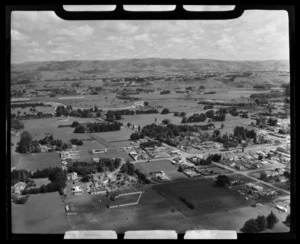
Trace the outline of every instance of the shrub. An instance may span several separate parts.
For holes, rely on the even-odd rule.
[[[71,126],[72,127],[76,127],[80,125],[79,122],[75,121],[74,121]]]
[[[164,108],[161,113],[162,114],[168,114],[169,113],[169,109],[165,108]]]

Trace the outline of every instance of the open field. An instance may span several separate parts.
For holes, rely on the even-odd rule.
[[[36,185],[35,187],[38,188],[42,186],[43,185],[47,185],[47,184],[52,182],[47,178],[35,178],[34,181]]]
[[[188,177],[184,174],[177,171],[178,169],[178,167],[171,164],[172,163],[168,160],[160,160],[158,161],[154,161],[138,163],[135,164],[135,167],[139,169],[143,172],[147,174],[149,176],[154,176],[149,174],[152,172],[164,171],[167,176],[170,180],[174,180],[187,179]]]
[[[56,152],[44,152],[46,153],[30,154],[19,154],[11,155],[11,167],[15,167],[18,169],[24,169],[28,170],[35,171],[39,169],[42,169],[50,167],[61,167],[61,163],[60,161],[59,154]]]
[[[68,216],[70,224],[72,230],[95,230],[99,229],[108,230],[116,230],[118,234],[128,230],[153,230],[157,229],[166,230],[172,229],[180,233],[192,228],[205,229],[230,230],[236,230],[239,232],[245,221],[251,218],[255,218],[260,214],[268,215],[272,209],[280,220],[285,220],[286,215],[277,211],[272,205],[264,205],[263,207],[257,208],[251,206],[252,202],[241,199],[241,197],[223,188],[215,188],[210,180],[195,180],[188,182],[184,182],[185,186],[178,188],[179,183],[172,183],[155,186],[151,188],[144,186],[143,189],[136,189],[145,191],[140,199],[139,204],[120,208],[110,209],[106,207],[107,203],[111,202],[106,196],[96,195],[73,196],[67,199],[66,203],[72,203],[77,214]],[[189,209],[179,200],[175,193],[179,193],[184,196],[191,195],[197,197],[197,201],[192,199],[198,207],[193,210]],[[272,231],[276,230],[285,232],[290,229],[279,222]],[[159,194],[164,190],[164,195]]]
[[[19,234],[23,233],[40,234],[64,234],[69,228],[69,227],[63,203],[58,193],[54,192],[55,193],[45,193],[41,194],[31,195],[25,204],[15,205],[17,204],[12,204],[12,233]]]
[[[153,187],[158,193],[163,195],[165,199],[169,202],[179,210],[187,217],[199,215],[232,209],[246,206],[250,204],[247,200],[244,199],[236,193],[226,190],[226,189],[214,186],[214,181],[211,179],[200,179],[190,181],[170,183],[168,184],[157,185]],[[195,206],[194,210],[189,209],[181,200],[180,202],[179,196],[185,197],[188,201],[192,202]]]
[[[122,149],[108,149],[107,152],[97,154],[93,154],[92,153],[93,157],[106,158],[124,158],[125,162],[128,158],[130,161],[134,161],[133,160],[124,149],[120,148]]]
[[[35,108],[36,112],[33,113],[30,111],[31,107],[21,108],[12,108],[11,110],[11,114],[13,114],[17,115],[19,111],[21,116],[22,114],[23,116],[24,112],[27,114],[35,114],[39,112],[47,113],[51,113],[55,112],[55,111],[54,107],[46,106],[36,106]]]

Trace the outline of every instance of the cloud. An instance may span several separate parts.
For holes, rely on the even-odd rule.
[[[58,49],[56,50],[52,50],[51,53],[54,54],[68,54],[70,53],[66,50],[62,50]]]
[[[131,24],[127,22],[113,21],[106,21],[104,22],[100,22],[98,26],[99,26],[99,29],[109,32],[126,35],[130,34],[134,34],[139,28],[139,27],[133,24]]]
[[[142,34],[140,35],[135,36],[132,38],[136,41],[139,41],[150,42],[151,40],[149,36],[149,34]]]
[[[45,30],[51,28],[56,25],[58,25],[64,22],[64,20],[63,20],[56,15],[53,11],[12,11],[11,18],[12,27],[15,28],[21,29],[24,31]]]
[[[94,31],[94,28],[89,26],[90,25],[81,25],[83,26],[78,26],[60,29],[52,30],[49,31],[50,33],[59,37],[63,37],[63,36],[67,37],[72,38],[75,40],[77,40],[81,41],[85,40],[92,35],[93,35]]]
[[[11,32],[11,37],[12,41],[21,41],[28,40],[29,38],[28,36],[23,34],[16,30],[12,29]]]

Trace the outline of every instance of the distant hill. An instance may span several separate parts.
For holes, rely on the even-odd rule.
[[[21,79],[38,80],[55,80],[79,77],[100,77],[109,76],[158,75],[176,74],[185,73],[197,73],[210,71],[227,72],[232,72],[236,71],[240,72],[251,71],[289,71],[289,62],[286,60],[250,61],[231,61],[200,59],[170,59],[148,58],[146,59],[136,59],[108,60],[104,61],[100,60],[93,61],[87,60],[33,62],[29,62],[11,65],[11,73],[12,81]]]

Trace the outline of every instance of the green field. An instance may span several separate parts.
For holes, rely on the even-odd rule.
[[[249,205],[249,201],[247,201],[240,196],[235,192],[229,191],[221,187],[214,186],[214,181],[211,179],[201,179],[195,180],[188,181],[163,184],[152,187],[160,194],[173,206],[174,206],[186,216],[198,216],[204,214],[233,209]],[[181,201],[180,202],[179,196],[185,197],[189,201],[193,203],[196,206],[193,210],[189,208]]]
[[[15,167],[18,169],[24,169],[32,171],[35,171],[39,169],[42,169],[50,167],[61,167],[61,163],[59,155],[57,152],[44,152],[46,153],[30,154],[17,154],[11,155],[11,167]]]
[[[169,160],[160,160],[158,161],[154,161],[138,163],[135,164],[135,167],[145,173],[149,176],[153,176],[154,175],[150,175],[150,172],[164,171],[167,176],[170,180],[177,180],[186,179],[189,177],[184,174],[179,172],[178,171],[178,166],[173,166]]]
[[[24,234],[22,233],[31,234],[64,234],[69,228],[66,214],[63,203],[57,191],[52,193],[47,193],[41,194],[31,195],[25,204],[12,204],[12,233],[17,234]]]

